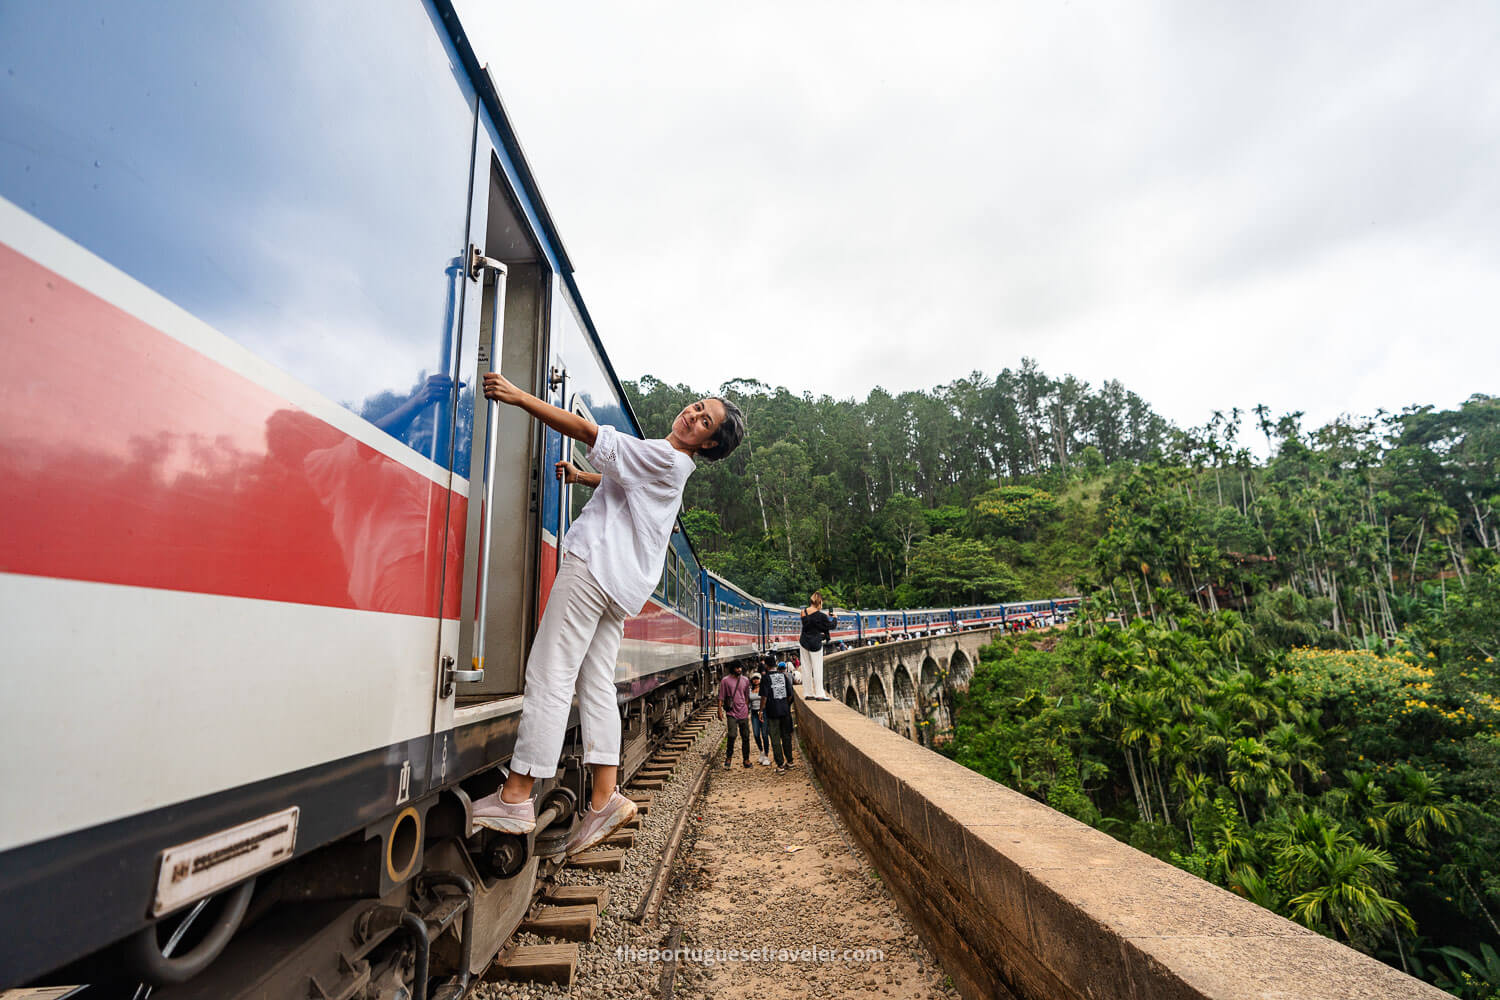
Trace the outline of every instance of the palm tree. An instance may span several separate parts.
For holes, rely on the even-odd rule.
[[[1387,818],[1388,805],[1384,788],[1372,774],[1348,770],[1344,770],[1344,786],[1333,788],[1324,795],[1320,801],[1335,811],[1344,821],[1363,826],[1378,845],[1388,844],[1390,835],[1390,824]]]
[[[1407,840],[1415,846],[1424,849],[1429,847],[1433,833],[1457,833],[1460,827],[1460,815],[1452,800],[1443,799],[1440,781],[1417,768],[1403,764],[1398,768],[1397,781],[1401,798],[1385,807],[1385,819],[1402,827]]]
[[[1244,865],[1231,872],[1228,878],[1228,888],[1237,894],[1272,912],[1282,912],[1286,898],[1278,889],[1274,878],[1265,877],[1248,865]]]
[[[1209,804],[1213,787],[1212,779],[1207,775],[1190,772],[1185,763],[1178,763],[1176,777],[1183,806],[1183,812],[1189,839],[1190,850],[1196,851],[1196,840],[1192,817],[1198,810]]]
[[[1127,766],[1142,817],[1148,822],[1154,822],[1154,812],[1150,803],[1150,773],[1147,761],[1156,757],[1162,746],[1162,733],[1166,720],[1165,706],[1161,698],[1152,691],[1130,691],[1122,698],[1123,720],[1120,739],[1124,747]],[[1140,758],[1138,766],[1134,754]]]
[[[1292,776],[1296,790],[1300,793],[1303,789],[1303,783],[1298,771],[1308,780],[1315,781],[1322,777],[1321,758],[1321,746],[1314,736],[1286,721],[1282,721],[1265,734],[1264,741],[1271,751],[1276,764]]]
[[[1217,698],[1232,714],[1243,719],[1265,720],[1268,716],[1276,712],[1276,706],[1268,694],[1267,685],[1248,670],[1240,670],[1216,679],[1218,687]]]
[[[1415,934],[1415,921],[1401,903],[1382,894],[1375,885],[1378,877],[1395,871],[1388,852],[1356,843],[1346,845],[1323,843],[1300,846],[1292,854],[1305,869],[1319,872],[1319,884],[1287,901],[1294,919],[1311,928],[1323,931],[1331,929],[1346,943],[1355,944],[1375,939],[1389,925],[1398,925]]]
[[[1321,809],[1299,810],[1267,832],[1267,843],[1272,844],[1278,880],[1292,896],[1287,903],[1291,917],[1309,928],[1333,935],[1351,945],[1370,944],[1389,928],[1400,927],[1415,934],[1415,922],[1404,906],[1381,892],[1396,868],[1389,852],[1362,844]]]
[[[1245,793],[1265,787],[1269,795],[1274,782],[1274,769],[1270,761],[1268,749],[1258,740],[1252,737],[1239,737],[1229,745],[1227,752],[1228,782],[1237,797],[1242,815],[1248,824],[1250,821],[1244,799]]]

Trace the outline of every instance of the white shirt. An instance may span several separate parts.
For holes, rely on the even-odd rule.
[[[610,425],[601,425],[588,457],[603,479],[566,535],[563,550],[586,561],[590,572],[605,592],[629,614],[636,614],[645,605],[661,576],[665,554],[686,483],[695,467],[693,457],[677,450],[665,439],[643,440],[621,433]]]

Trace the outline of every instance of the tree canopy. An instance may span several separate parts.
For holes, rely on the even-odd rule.
[[[750,427],[744,448],[689,480],[684,522],[706,565],[767,598],[795,603],[818,587],[839,604],[869,608],[949,605],[1081,594],[1081,613],[1061,636],[1009,638],[987,649],[966,693],[947,691],[931,706],[922,732],[946,725],[944,750],[963,763],[1279,913],[1474,1000],[1500,997],[1500,517],[1500,399],[1477,394],[1452,411],[1423,406],[1304,429],[1302,413],[1275,415],[1266,407],[1215,414],[1200,428],[1175,428],[1121,386],[1051,378],[1030,361],[993,378],[977,373],[927,392],[871,392],[864,401],[805,396],[742,379],[718,390],[745,409]],[[701,393],[646,378],[628,388],[649,433]],[[1265,442],[1258,460],[1241,434]]]

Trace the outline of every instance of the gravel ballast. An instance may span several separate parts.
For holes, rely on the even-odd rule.
[[[911,928],[865,858],[855,847],[798,753],[795,767],[779,776],[772,767],[743,768],[738,750],[731,770],[723,770],[724,724],[711,719],[702,735],[681,757],[671,781],[655,795],[620,874],[566,870],[558,879],[564,884],[608,884],[611,896],[593,941],[580,944],[577,975],[570,991],[544,984],[482,983],[470,993],[478,1000],[568,998],[615,1000],[656,997],[667,962],[659,954],[674,927],[681,928],[682,959],[677,964],[674,988],[677,998],[742,997],[769,1000],[791,997],[877,997],[901,1000],[956,999],[940,966]],[[636,911],[707,753],[714,755],[703,800],[689,821],[655,927],[639,927],[625,919]],[[520,944],[543,943],[543,939],[523,933]]]

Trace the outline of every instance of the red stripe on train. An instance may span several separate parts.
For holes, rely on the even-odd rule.
[[[701,639],[699,627],[680,613],[663,605],[653,595],[639,614],[626,618],[623,635],[628,639],[676,645],[700,647]],[[540,587],[541,591],[539,617],[545,610],[557,574],[557,548],[555,543],[545,540],[541,544]]]
[[[0,569],[6,572],[435,617],[458,618],[466,499],[443,486],[378,452],[5,246],[0,245],[0,379]],[[460,554],[443,573],[444,523],[450,552]]]

